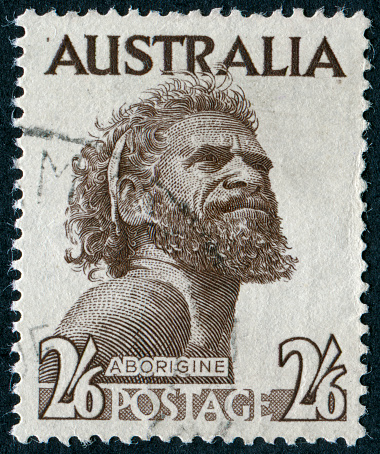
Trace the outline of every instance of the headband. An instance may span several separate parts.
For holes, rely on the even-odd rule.
[[[119,168],[121,156],[124,149],[127,138],[129,131],[127,131],[117,140],[108,165],[108,170],[107,172],[109,188],[111,208],[111,220],[115,223],[117,235],[120,233],[119,218],[118,210],[117,205],[117,185],[119,177]]]

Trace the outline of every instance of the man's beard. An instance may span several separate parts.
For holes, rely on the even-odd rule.
[[[150,223],[150,234],[155,245],[184,266],[189,266],[201,272],[208,272],[220,274],[234,278],[241,282],[268,283],[284,279],[290,279],[295,267],[296,259],[287,254],[287,240],[281,233],[281,220],[278,216],[275,202],[258,202],[259,207],[266,204],[269,208],[267,212],[246,208],[230,212],[222,212],[217,203],[210,212],[200,218],[195,212],[191,212],[187,207],[172,201],[162,189],[156,187],[153,192],[149,211]]]

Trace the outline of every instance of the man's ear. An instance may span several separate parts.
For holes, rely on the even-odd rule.
[[[143,200],[146,194],[142,185],[139,179],[129,175],[121,178],[117,184],[117,204],[119,213],[124,222],[132,226],[137,226],[147,222],[147,216],[143,207]]]

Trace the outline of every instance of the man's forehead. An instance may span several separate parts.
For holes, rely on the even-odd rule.
[[[168,142],[172,149],[178,150],[182,150],[190,148],[198,148],[203,145],[230,146],[234,143],[236,137],[238,135],[240,146],[246,150],[251,149],[255,153],[266,154],[258,142],[253,132],[240,121],[229,115],[210,112],[205,113],[195,114],[192,116],[180,121],[172,126],[166,131],[166,135]]]

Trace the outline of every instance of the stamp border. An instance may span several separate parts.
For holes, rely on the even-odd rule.
[[[362,96],[372,104],[363,115],[369,126],[363,135],[369,146],[363,157],[366,167],[362,175],[367,184],[367,189],[362,195],[363,202],[367,204],[367,211],[361,216],[367,227],[361,236],[367,247],[362,256],[369,268],[361,276],[370,288],[361,297],[362,302],[368,306],[368,312],[361,317],[362,324],[368,325],[368,333],[362,336],[362,343],[368,347],[368,353],[362,357],[362,363],[367,365],[368,373],[362,376],[362,384],[368,387],[368,392],[359,400],[367,409],[360,421],[367,430],[367,435],[357,441],[355,447],[348,447],[344,439],[339,439],[333,444],[322,439],[313,444],[308,443],[303,439],[298,439],[295,445],[287,445],[283,438],[277,438],[274,444],[267,443],[261,438],[256,438],[252,446],[245,445],[239,437],[228,445],[218,436],[211,445],[198,437],[186,445],[177,437],[165,444],[157,436],[146,442],[134,437],[130,446],[113,439],[108,443],[103,442],[95,435],[86,450],[116,452],[144,452],[148,451],[157,452],[240,452],[244,451],[257,452],[351,452],[376,452],[376,446],[380,451],[380,440],[379,399],[380,395],[379,348],[380,314],[375,302],[380,291],[376,283],[379,265],[378,238],[380,217],[377,213],[379,199],[376,195],[380,180],[380,170],[376,153],[380,138],[375,132],[380,123],[375,114],[380,106],[379,96],[375,91],[379,84],[375,69],[377,63],[379,46],[380,6],[376,5],[376,0],[327,1],[317,0],[294,0],[285,2],[265,0],[258,5],[250,4],[249,0],[239,0],[223,2],[213,0],[208,2],[194,0],[185,2],[162,0],[157,2],[137,0],[127,4],[120,1],[70,0],[63,3],[58,0],[43,1],[31,0],[23,1],[21,5],[15,0],[2,3],[0,35],[2,46],[0,52],[3,70],[0,74],[2,117],[1,140],[0,145],[2,149],[1,166],[1,254],[0,258],[2,291],[0,336],[2,359],[0,369],[0,406],[2,426],[0,442],[6,452],[57,452],[65,449],[80,453],[86,446],[75,437],[70,438],[70,448],[66,447],[55,438],[51,438],[48,443],[41,443],[33,436],[27,444],[22,444],[9,434],[11,427],[18,422],[18,416],[12,410],[19,400],[12,388],[21,378],[11,371],[19,356],[11,352],[12,344],[20,340],[20,335],[13,328],[13,323],[20,319],[20,313],[11,310],[12,301],[17,301],[21,295],[13,289],[13,282],[21,277],[21,273],[12,267],[12,263],[21,257],[21,252],[13,248],[13,243],[22,233],[14,227],[15,220],[23,215],[16,204],[23,194],[15,186],[15,182],[23,173],[14,167],[14,160],[22,156],[22,150],[15,145],[16,139],[21,136],[21,130],[12,126],[13,118],[20,118],[23,110],[14,106],[14,98],[22,96],[23,90],[17,86],[17,79],[24,71],[13,62],[22,54],[22,49],[13,46],[12,41],[23,34],[23,28],[15,26],[14,20],[27,9],[34,8],[40,16],[54,9],[60,16],[69,11],[76,11],[83,16],[89,9],[95,9],[101,14],[105,14],[114,6],[121,16],[127,14],[130,8],[139,9],[141,16],[153,10],[165,15],[171,11],[177,11],[186,14],[193,9],[200,9],[203,15],[208,15],[213,8],[221,8],[221,14],[228,15],[231,9],[239,9],[245,17],[257,12],[269,17],[274,10],[282,9],[283,16],[291,16],[293,8],[303,8],[306,16],[310,17],[323,6],[325,16],[330,17],[340,10],[349,18],[357,11],[364,10],[364,14],[373,22],[365,34],[371,45],[365,54],[373,68],[364,74],[372,86]]]

